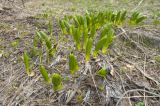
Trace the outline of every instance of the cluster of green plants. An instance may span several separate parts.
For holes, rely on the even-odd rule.
[[[66,35],[71,35],[75,44],[76,48],[80,51],[80,50],[85,51],[85,56],[86,60],[89,60],[90,58],[90,54],[92,50],[93,46],[93,43],[95,43],[95,47],[94,49],[93,56],[96,56],[98,51],[101,50],[102,50],[102,53],[106,53],[106,49],[107,49],[109,45],[112,41],[114,37],[114,31],[112,27],[114,26],[112,25],[114,24],[110,23],[107,24],[103,18],[104,18],[102,12],[95,15],[92,13],[87,13],[83,16],[78,15],[74,16],[65,16],[64,19],[60,20],[59,22],[62,33]],[[95,35],[97,34],[97,30],[101,29],[100,35],[98,40],[97,41]],[[117,22],[119,22],[118,20]]]
[[[95,13],[93,12],[89,13],[88,11],[83,15],[65,16],[63,19],[59,20],[59,24],[61,31],[62,36],[66,36],[68,35],[72,37],[75,46],[78,51],[84,53],[86,61],[89,61],[91,57],[96,57],[99,52],[106,54],[109,46],[113,41],[115,38],[115,31],[114,26],[121,25],[123,25],[127,19],[127,11],[120,11],[116,12],[110,11],[97,12]],[[52,73],[54,74],[49,73],[44,64],[47,64],[50,63],[50,59],[55,56],[54,55],[57,49],[54,45],[53,39],[52,41],[53,33],[52,35],[53,29],[52,20],[49,20],[48,26],[48,30],[47,32],[41,31],[37,31],[34,37],[30,55],[27,51],[24,51],[23,56],[23,61],[25,66],[26,72],[29,76],[33,76],[34,74],[30,65],[30,61],[32,57],[38,57],[39,63],[38,61],[39,70],[44,80],[47,84],[52,84],[53,86],[53,90],[56,91],[62,89],[62,78],[61,73]],[[78,62],[75,55],[74,56],[74,52],[71,52],[68,57],[68,62],[69,70],[70,74],[74,75],[79,69]],[[133,13],[129,19],[129,23],[134,24],[132,23],[137,24],[144,20],[143,16],[139,16],[138,12],[134,13]],[[106,77],[107,71],[105,67],[104,67],[99,70],[97,70],[96,74],[102,77]],[[73,46],[72,51],[75,51]],[[45,63],[44,62],[46,59]]]

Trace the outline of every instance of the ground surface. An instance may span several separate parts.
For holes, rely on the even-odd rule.
[[[43,106],[47,105],[58,106],[68,105],[75,106],[116,106],[134,106],[140,102],[143,102],[147,106],[160,106],[160,62],[155,60],[154,57],[160,54],[160,25],[154,22],[160,19],[159,14],[160,8],[160,4],[159,0],[118,0],[120,1],[112,0],[32,0],[24,1],[24,6],[21,0],[15,0],[15,2],[9,2],[5,0],[1,0],[0,3],[0,106]],[[84,14],[85,10],[93,11],[109,9],[119,10],[126,9],[130,11],[138,10],[149,18],[144,23],[138,26],[125,26],[117,32],[117,35],[123,33],[113,43],[109,50],[108,54],[104,55],[99,54],[96,59],[92,59],[89,63],[93,73],[85,72],[87,67],[81,52],[76,52],[78,58],[81,65],[79,74],[80,78],[76,80],[68,75],[68,65],[67,56],[70,47],[73,47],[73,43],[70,42],[70,38],[67,39],[63,37],[61,38],[60,42],[56,40],[59,39],[59,27],[57,23],[57,19],[62,17],[66,14]],[[59,92],[53,92],[52,87],[47,85],[44,83],[36,65],[31,68],[36,74],[32,77],[27,77],[21,57],[24,49],[28,49],[32,47],[31,43],[36,30],[47,30],[47,19],[42,16],[45,13],[49,14],[53,21],[53,32],[55,43],[59,44],[57,52],[52,60],[54,65],[50,66],[46,66],[50,73],[57,72],[61,72],[63,77],[69,76],[70,80],[63,83],[63,90]],[[108,75],[105,80],[95,76],[95,72],[97,69],[97,64],[105,64],[113,67],[113,75]],[[82,100],[75,99],[81,94]],[[128,39],[124,39],[127,35]],[[72,93],[72,95],[68,94]]]

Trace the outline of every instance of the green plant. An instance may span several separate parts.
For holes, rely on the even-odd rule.
[[[155,61],[160,62],[160,55],[156,55],[158,56],[154,56],[154,60],[157,60]]]
[[[28,51],[24,51],[23,56],[23,62],[25,66],[26,74],[27,72],[28,76],[34,76],[34,72],[32,70],[31,72],[29,60],[29,56],[27,52]]]
[[[39,53],[40,51],[37,47],[38,42],[37,39],[38,41],[37,36],[34,36],[33,40],[33,44],[31,54],[31,56],[37,56],[41,53]]]
[[[143,102],[139,102],[135,105],[138,106],[145,106]]]
[[[50,79],[47,71],[43,65],[39,65],[39,70],[45,81],[45,82],[50,83],[52,81]]]
[[[11,46],[16,47],[18,45],[19,41],[20,40],[15,40],[11,42]]]
[[[74,55],[72,54],[74,53],[70,53],[69,56],[69,69],[71,74],[75,74],[75,72],[79,69],[77,60],[76,59]]]
[[[88,29],[89,31],[87,24],[87,20],[88,19],[84,18],[84,22],[83,31],[83,38],[82,43],[83,41],[83,47],[82,47],[84,51],[86,48],[86,47],[88,36]]]
[[[85,51],[86,49],[86,55],[85,56],[86,60],[89,60],[90,58],[90,54],[92,46],[93,39],[91,38],[89,38],[87,43],[86,47]]]
[[[96,32],[96,27],[94,23],[91,28],[90,37],[93,38],[94,38],[94,36]]]
[[[103,37],[102,39],[98,40],[98,41],[95,46],[95,48],[93,52],[93,57],[97,56],[97,52],[102,49],[104,43],[106,42],[107,38],[108,37]]]
[[[75,27],[80,27],[80,24],[81,20],[77,17],[79,16],[74,16],[73,20]]]
[[[56,50],[56,48],[52,47],[52,43],[50,38],[48,37],[50,36],[45,35],[47,34],[42,31],[38,32],[37,31],[37,36],[38,36],[41,42],[45,44],[47,51],[47,62],[49,62],[49,60],[54,54]]]
[[[104,44],[102,48],[102,53],[104,53],[105,54],[109,45],[111,44],[109,43],[112,43],[114,35],[114,30],[112,28],[108,31],[107,36],[107,38],[105,43]]]
[[[102,50],[102,53],[106,53],[108,47],[112,41],[114,36],[113,33],[114,35],[114,31],[110,26],[106,25],[108,26],[105,26],[100,35],[99,39],[95,45],[95,48],[93,52],[93,56],[95,57],[96,56],[98,51],[101,50]]]
[[[80,49],[80,37],[81,33],[79,28],[76,28],[72,27],[73,36],[74,42],[75,40],[76,47],[79,51]]]
[[[81,101],[83,100],[82,95],[83,94],[79,94],[76,96],[76,100],[80,102]]]
[[[126,15],[127,11],[123,11],[122,13],[122,11],[118,11],[117,14],[115,14],[114,24],[118,25],[122,24],[125,20],[126,19]]]
[[[63,34],[71,34],[69,33],[70,29],[70,25],[67,20],[68,19],[63,19],[65,20],[60,20],[59,23],[61,31]]]
[[[59,22],[60,28],[62,33],[65,34],[67,33],[66,28],[65,30],[64,20],[60,20]]]
[[[96,72],[97,75],[103,77],[105,77],[107,73],[107,70],[104,68],[102,68]]]
[[[101,39],[108,34],[111,29],[112,31],[112,24],[106,24],[102,30],[99,37],[99,41]]]
[[[61,90],[62,88],[62,79],[61,75],[57,73],[53,73],[52,75],[52,79],[53,89],[55,91]]]
[[[138,12],[133,12],[129,20],[129,24],[131,25],[135,25],[140,23],[141,22],[145,19],[146,19],[146,17],[139,14],[141,13]]]
[[[106,21],[110,23],[112,19],[113,15],[113,11],[109,11],[111,10],[105,12],[106,20]]]

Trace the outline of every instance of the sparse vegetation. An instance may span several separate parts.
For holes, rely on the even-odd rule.
[[[138,106],[151,105],[155,106],[160,104],[159,100],[160,96],[159,81],[159,65],[160,61],[159,40],[159,23],[158,25],[159,14],[157,5],[160,3],[156,0],[154,1],[146,0],[136,1],[123,0],[117,1],[113,0],[109,1],[101,0],[72,0],[68,1],[64,0],[59,0],[37,1],[36,4],[32,1],[26,1],[26,7],[21,14],[14,8],[7,8],[5,7],[1,9],[1,4],[0,7],[0,21],[2,21],[0,25],[0,62],[0,71],[1,69],[0,76],[0,105],[6,105],[10,106],[19,105],[91,105],[100,106],[107,105],[116,106],[128,104]],[[157,4],[155,6],[157,9],[149,9],[152,4]],[[32,16],[24,18],[24,15],[28,12]],[[151,43],[157,46],[147,46]],[[147,41],[146,38],[154,40]],[[31,14],[34,9],[35,13]]]

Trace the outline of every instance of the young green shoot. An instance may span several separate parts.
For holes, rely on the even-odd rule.
[[[86,60],[89,60],[90,58],[90,54],[92,46],[93,40],[92,38],[89,38],[87,43],[86,47],[85,51],[86,49],[86,55],[85,56]]]
[[[48,37],[50,36],[45,35],[47,34],[42,31],[38,32],[37,33],[38,37],[39,37],[41,42],[44,42],[45,45],[47,50],[47,62],[49,62],[49,59],[53,56],[55,51],[56,51],[56,48],[52,47],[52,43],[50,38]]]
[[[36,40],[38,40],[36,35],[35,37],[34,35],[33,42],[32,55],[33,56],[38,56],[39,55],[39,51],[37,47],[38,43],[37,45],[38,41]]]
[[[65,20],[60,20],[59,23],[61,31],[63,34],[67,34],[67,31],[65,25],[66,27],[65,23],[66,25]]]
[[[72,75],[75,74],[76,70],[77,72],[79,68],[78,66],[78,63],[75,57],[71,52],[69,55],[69,68],[70,72]]]
[[[28,75],[29,76],[34,76],[34,72],[32,70],[31,72],[29,60],[29,56],[27,52],[28,51],[24,51],[23,56],[23,60],[25,67],[26,72]]]
[[[62,89],[62,79],[61,75],[57,73],[53,73],[52,75],[52,79],[53,89],[54,91],[58,91]]]
[[[108,33],[112,28],[112,24],[108,24],[107,26],[106,24],[100,34],[99,39],[101,39],[108,34]]]
[[[104,68],[102,68],[96,72],[97,75],[103,77],[105,77],[107,73],[107,70]]]
[[[39,70],[44,79],[45,82],[50,83],[52,81],[50,79],[47,71],[43,65],[40,65],[39,68]]]
[[[112,28],[108,31],[107,36],[107,38],[102,48],[102,52],[104,55],[107,51],[107,49],[110,44],[111,43],[112,43],[114,36],[114,30]]]
[[[83,31],[83,42],[82,40],[83,44],[82,46],[84,47],[82,47],[84,51],[86,48],[86,46],[88,38],[88,29],[89,31],[87,24],[87,20],[88,19],[84,18],[84,22]]]
[[[93,26],[92,24],[91,31],[90,37],[93,38],[94,38],[94,36],[96,32],[96,28],[95,23]]]
[[[139,14],[141,13],[137,12],[133,12],[133,13],[130,18],[129,20],[129,24],[132,25],[136,25],[140,23],[141,22],[146,19],[146,17]]]
[[[99,41],[95,44],[95,48],[92,55],[94,56],[92,57],[96,57],[99,50],[101,50],[107,39],[107,36],[103,37],[102,39],[98,40]]]
[[[74,43],[75,41],[76,47],[79,51],[80,49],[80,37],[81,33],[79,28],[73,28],[75,27],[72,28]]]

